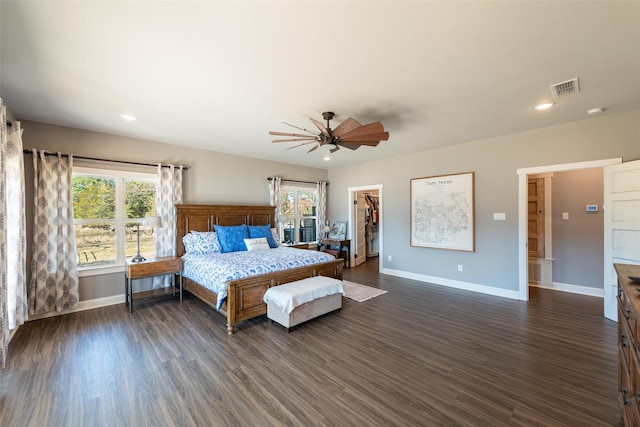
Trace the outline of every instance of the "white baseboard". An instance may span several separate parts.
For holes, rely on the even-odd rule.
[[[589,287],[578,285],[568,284],[556,282],[552,282],[550,285],[532,282],[534,283],[529,283],[529,286],[566,292],[597,297],[604,298],[604,288],[597,288]]]
[[[499,288],[473,283],[432,276],[413,273],[397,270],[383,268],[381,272],[384,274],[425,282],[438,285],[485,294],[512,299],[519,299],[519,291]]]
[[[103,307],[111,305],[120,304],[125,302],[125,294],[111,296],[89,300],[80,301],[77,306],[71,309],[64,310],[60,312],[52,311],[39,316],[30,316],[28,321],[34,320],[38,320],[51,317],[67,314]]]

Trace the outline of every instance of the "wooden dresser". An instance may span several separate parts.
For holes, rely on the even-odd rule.
[[[640,420],[640,320],[640,283],[633,283],[628,276],[640,277],[640,265],[614,264],[618,277],[618,328],[619,334],[618,339],[619,357],[618,364],[619,392],[618,396],[622,411],[625,426],[640,426]]]

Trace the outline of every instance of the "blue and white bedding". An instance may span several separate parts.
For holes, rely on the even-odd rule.
[[[278,247],[269,250],[247,251],[239,251],[226,253],[186,254],[182,256],[183,262],[183,275],[217,294],[216,311],[220,309],[227,296],[227,287],[226,282],[232,280],[300,267],[336,260],[331,254],[317,251],[282,247]]]

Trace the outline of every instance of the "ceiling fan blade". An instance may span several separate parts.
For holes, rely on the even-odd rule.
[[[377,146],[380,142],[381,141],[373,140],[375,141],[367,140],[358,140],[354,141],[349,141],[343,142],[347,144],[352,144],[360,146],[369,146],[373,147]]]
[[[325,126],[320,122],[312,118],[309,119],[318,127],[318,128],[321,132],[323,134],[327,136],[330,136],[329,132]]]
[[[345,120],[333,130],[333,135],[338,137],[357,128],[363,126],[359,122],[354,119],[350,117]]]
[[[341,148],[337,145],[336,144],[335,148],[333,148],[329,150],[331,154],[332,153],[333,153],[339,150]]]
[[[315,136],[309,135],[300,134],[292,133],[279,132],[273,131],[269,131],[269,135],[280,136],[300,137],[305,137],[305,138],[309,137],[310,138],[315,138]]]
[[[340,142],[339,140],[338,145],[351,150],[355,150],[359,148],[362,145],[354,143],[350,143]]]
[[[284,124],[295,128],[309,133],[315,135],[317,134],[313,131],[297,126],[283,121],[282,123]]]
[[[302,138],[284,139],[275,140],[272,140],[272,143],[291,142],[302,141],[314,141],[317,139],[314,137],[306,137]]]
[[[308,151],[307,153],[309,153],[317,149],[320,145],[319,144],[315,146],[309,150]]]
[[[361,136],[380,133],[385,133],[383,125],[379,122],[375,122],[367,124],[343,134],[342,133],[342,138],[351,138],[355,136],[361,137]]]
[[[389,132],[382,132],[378,133],[359,135],[354,135],[350,134],[344,135],[339,139],[342,141],[350,142],[357,141],[377,141],[388,140],[389,136]]]
[[[317,141],[309,141],[301,144],[286,148],[289,150],[306,145],[311,143],[315,143]]]

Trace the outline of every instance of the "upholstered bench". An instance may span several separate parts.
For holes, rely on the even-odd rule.
[[[267,317],[285,327],[290,331],[296,325],[332,311],[339,310],[342,306],[342,296],[344,292],[341,280],[323,276],[316,276],[269,288],[264,296],[264,301],[267,305]]]

